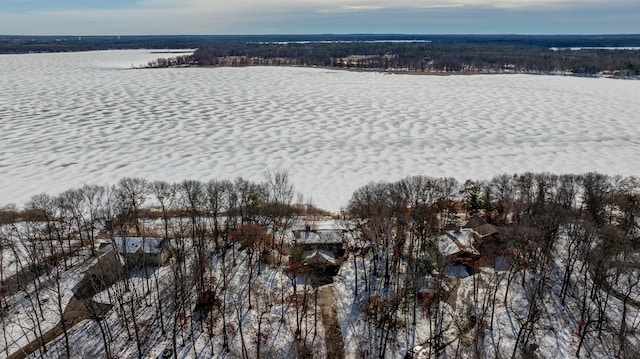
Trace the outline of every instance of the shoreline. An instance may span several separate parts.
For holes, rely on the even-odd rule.
[[[281,65],[250,64],[246,65],[229,66],[225,65],[211,65],[207,66],[195,65],[184,65],[160,67],[151,67],[147,66],[139,67],[123,68],[123,70],[157,69],[174,68],[207,68],[211,69],[220,68],[237,68],[260,67],[281,67],[300,68],[317,69],[363,73],[377,73],[387,75],[435,76],[443,76],[441,77],[456,76],[497,75],[521,75],[544,76],[553,76],[574,77],[598,79],[629,80],[640,80],[640,76],[634,77],[618,77],[607,75],[599,75],[564,73],[522,72],[490,72],[486,71],[480,72],[462,72],[422,71],[385,70],[381,69],[349,68],[325,66],[291,65]]]

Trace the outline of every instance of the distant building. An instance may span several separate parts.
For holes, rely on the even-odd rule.
[[[338,67],[356,68],[377,69],[386,69],[392,67],[397,59],[397,55],[391,54],[386,54],[384,55],[354,55],[338,58],[332,58],[332,65]]]
[[[247,56],[225,56],[221,57],[218,57],[216,63],[220,66],[244,66],[248,65],[248,60]]]

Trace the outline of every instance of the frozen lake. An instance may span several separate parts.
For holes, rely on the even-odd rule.
[[[640,81],[521,75],[459,76],[415,76],[331,71],[323,69],[266,67],[121,70],[165,55],[140,50],[52,54],[0,55],[0,205],[12,202],[22,206],[32,195],[44,192],[52,194],[87,183],[111,184],[126,176],[177,181],[187,178],[204,180],[242,177],[260,182],[266,170],[288,169],[297,190],[321,207],[333,210],[345,206],[353,191],[369,181],[396,180],[409,175],[452,176],[460,180],[489,178],[496,174],[528,171],[566,173],[598,172],[627,175],[640,175]]]

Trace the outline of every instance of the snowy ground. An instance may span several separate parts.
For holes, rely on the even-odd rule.
[[[595,287],[590,274],[578,269],[584,267],[581,260],[577,259],[563,303],[560,293],[568,254],[566,237],[561,236],[556,244],[553,258],[548,265],[543,294],[538,296],[537,306],[531,306],[535,293],[536,283],[542,278],[541,274],[529,269],[512,268],[504,271],[498,271],[491,268],[481,268],[480,272],[465,278],[448,278],[448,288],[452,289],[446,300],[441,302],[437,310],[442,319],[442,341],[444,345],[439,352],[440,357],[473,358],[478,356],[485,358],[511,358],[520,329],[529,318],[530,311],[536,310],[528,343],[537,357],[548,358],[562,358],[575,357],[583,335],[584,341],[580,350],[580,357],[616,358],[636,355],[640,335],[637,329],[640,324],[640,308],[629,303],[625,309],[623,301],[610,295],[600,287]],[[376,352],[371,343],[375,337],[369,330],[363,308],[369,294],[364,291],[365,286],[361,258],[357,258],[359,270],[358,279],[359,296],[355,295],[355,276],[352,256],[344,262],[336,279],[336,307],[344,338],[346,357],[351,358],[363,357],[362,351]],[[416,325],[410,325],[410,313],[401,308],[397,314],[401,324],[396,335],[389,342],[388,358],[403,358],[410,349],[418,358],[433,357],[434,351],[428,347],[437,331],[435,315],[429,317],[421,306]],[[620,286],[613,286],[623,293],[634,287],[632,298],[637,295],[637,271],[621,275]],[[627,352],[620,352],[619,330],[624,316],[628,327],[627,340]],[[596,332],[598,307],[606,306],[602,332]],[[518,349],[515,357],[524,357],[522,350]],[[366,258],[365,265],[370,270],[370,258]],[[590,326],[582,332],[584,325]]]
[[[248,357],[257,357],[257,336],[259,323],[262,337],[260,352],[262,357],[279,358],[289,358],[299,356],[295,336],[296,314],[292,279],[281,269],[262,265],[259,276],[257,268],[249,285],[246,252],[236,251],[234,262],[232,252],[228,253],[225,265],[217,255],[212,258],[211,284],[217,298],[223,301],[222,282],[222,271],[227,271],[228,289],[225,298],[226,302],[227,330],[229,334],[229,351],[223,350],[221,309],[215,309],[210,321],[199,321],[193,309],[194,297],[187,299],[191,302],[185,312],[187,316],[174,317],[172,295],[176,280],[174,269],[176,265],[133,272],[126,281],[120,282],[94,296],[95,301],[115,305],[103,321],[84,320],[70,330],[71,356],[75,358],[98,358],[106,355],[101,329],[109,335],[109,349],[113,358],[138,358],[136,343],[126,332],[135,329],[129,313],[134,312],[142,343],[142,351],[147,358],[155,358],[172,349],[172,333],[177,332],[177,358],[203,357],[212,358],[233,358],[242,357],[244,337]],[[325,339],[320,310],[314,303],[314,291],[303,278],[297,278],[297,292],[300,299],[306,293],[306,311],[301,320],[301,338],[315,358],[325,352]],[[54,341],[48,344],[46,358],[64,356],[64,339],[60,336]],[[15,350],[29,341],[21,337],[17,323],[10,333],[14,341],[8,352]],[[75,281],[65,280],[65,304],[70,299],[70,287],[82,276],[77,273],[87,267],[82,265],[75,272]],[[54,326],[60,317],[53,314],[43,325],[48,329]],[[163,317],[166,333],[162,333],[158,300],[163,301]],[[12,312],[11,318],[18,318],[22,323],[25,319]],[[186,268],[193,268],[192,257]],[[251,307],[247,304],[251,289]],[[172,330],[176,319],[177,331]],[[120,300],[123,304],[124,311],[120,310]],[[47,312],[55,310],[47,307]]]
[[[93,301],[114,305],[102,321],[84,320],[69,331],[71,357],[105,357],[103,337],[106,330],[110,355],[120,358],[138,358],[136,342],[128,332],[137,332],[141,339],[141,351],[145,357],[154,358],[173,350],[171,334],[176,333],[177,358],[202,357],[229,358],[258,356],[257,333],[261,331],[261,357],[290,358],[300,355],[297,343],[304,342],[314,358],[323,357],[327,350],[322,310],[314,290],[302,276],[294,277],[279,265],[255,264],[251,278],[248,253],[237,245],[223,260],[219,253],[211,254],[207,283],[217,299],[227,304],[215,306],[209,319],[200,320],[194,308],[195,294],[190,284],[180,288],[187,302],[182,314],[173,300],[174,288],[193,278],[194,252],[187,255],[185,279],[178,277],[177,262],[165,267],[133,271],[126,279],[95,295]],[[570,258],[577,253],[564,232],[556,241],[551,259],[543,267],[544,274],[525,267],[498,271],[485,267],[471,277],[442,279],[447,296],[429,314],[425,305],[417,305],[416,325],[412,325],[412,305],[401,305],[396,314],[396,321],[384,358],[403,358],[410,350],[419,358],[433,357],[434,351],[429,346],[437,332],[442,334],[441,357],[475,357],[498,358],[511,357],[518,333],[531,312],[533,298],[537,296],[536,317],[530,329],[530,344],[536,354],[543,358],[574,357],[584,335],[580,356],[604,358],[633,356],[639,342],[640,308],[632,303],[625,306],[622,300],[594,285],[591,274],[580,257]],[[38,294],[33,282],[14,294],[2,298],[6,316],[1,317],[4,330],[0,339],[0,355],[11,354],[36,338],[36,322],[44,333],[59,322],[62,308],[66,306],[84,273],[95,261],[84,250],[65,271],[62,262],[51,273],[59,273],[59,283],[54,275],[41,277]],[[346,358],[375,357],[377,336],[367,317],[365,306],[372,293],[383,297],[382,279],[371,277],[372,255],[357,258],[357,275],[352,254],[346,258],[332,284],[333,306],[340,329]],[[614,284],[615,271],[606,272],[607,280],[619,293],[631,289],[630,298],[637,298],[638,270],[625,270]],[[64,338],[60,335],[48,345],[44,358],[64,357]],[[561,293],[566,267],[571,258],[575,260],[563,303]],[[621,352],[618,337],[619,328],[628,326],[628,352]],[[605,299],[603,330],[596,332],[596,316]],[[229,351],[223,349],[223,312],[227,319]],[[536,294],[535,289],[540,278],[545,278],[544,290]],[[368,273],[369,292],[365,291],[365,273]],[[637,264],[636,253],[630,255],[630,263]],[[301,341],[296,340],[296,330],[299,326]],[[185,246],[190,249],[191,241],[184,241]],[[522,350],[517,350],[517,357],[523,357]]]
[[[33,195],[44,192],[53,194],[86,183],[107,184],[129,175],[177,182],[185,178],[201,179],[242,177],[262,181],[264,170],[289,169],[296,189],[325,209],[336,210],[345,205],[354,190],[369,181],[394,180],[410,175],[453,176],[460,180],[489,177],[506,172],[541,171],[582,173],[588,171],[627,175],[640,175],[636,153],[640,142],[639,103],[640,81],[517,75],[472,76],[401,76],[301,68],[192,68],[137,70],[117,70],[144,64],[163,55],[144,50],[48,54],[0,55],[0,176],[4,181],[0,193],[0,205],[15,201],[20,206]]]
[[[6,304],[7,316],[2,318],[5,331],[1,339],[0,350],[0,356],[4,356],[8,353],[12,353],[39,337],[34,333],[39,333],[38,326],[43,333],[53,328],[59,323],[62,314],[60,308],[64,309],[73,295],[73,289],[87,268],[96,261],[87,258],[85,251],[82,257],[74,257],[69,259],[69,268],[65,270],[61,261],[56,269],[51,269],[52,273],[59,273],[59,281],[53,276],[42,275],[37,279],[24,284],[20,291],[2,298],[2,305]],[[40,283],[36,289],[34,282]]]
[[[22,231],[28,227],[21,223],[11,225],[0,225],[0,252],[2,268],[2,280],[7,279],[19,272],[33,262],[31,257],[37,253],[42,256],[47,257],[59,253],[63,250],[67,253],[71,251],[73,247],[80,247],[79,241],[74,239],[70,241],[65,240],[61,243],[58,241],[37,241],[27,240],[18,236],[16,231]],[[32,230],[39,228],[37,224],[31,225]]]
[[[355,295],[355,276],[353,257],[349,257],[342,265],[338,274],[335,278],[334,288],[335,292],[335,307],[341,327],[344,340],[346,358],[375,357],[375,345],[372,333],[368,331],[369,327],[366,322],[366,318],[361,311],[370,293],[365,292],[365,282],[362,273],[358,275],[358,296]],[[430,338],[431,331],[428,320],[420,308],[419,318],[415,327],[407,324],[412,320],[409,311],[400,316],[402,323],[407,330],[400,330],[393,339],[387,354],[387,358],[404,358],[408,350],[425,342]],[[367,270],[371,270],[371,257],[365,260]],[[362,272],[362,258],[358,258],[358,270]]]

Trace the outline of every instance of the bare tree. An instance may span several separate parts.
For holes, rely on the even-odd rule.
[[[227,181],[211,180],[206,185],[206,207],[211,223],[211,232],[215,245],[217,251],[220,247],[220,243],[219,243],[222,230],[220,223],[220,216],[223,212],[226,206],[225,200],[227,194],[226,192],[230,190],[231,184]]]
[[[201,182],[193,180],[186,180],[178,185],[179,192],[183,205],[187,208],[191,222],[190,231],[190,237],[193,242],[196,256],[195,261],[195,265],[197,289],[198,294],[202,293],[208,288],[204,287],[206,283],[205,278],[207,271],[208,246],[205,240],[205,230],[202,219],[202,213],[204,212],[205,198],[204,186]]]
[[[118,197],[119,202],[121,229],[122,230],[125,223],[130,223],[134,225],[136,232],[136,236],[140,236],[142,233],[140,221],[139,210],[145,202],[147,198],[148,185],[146,180],[139,178],[124,177],[118,182],[117,191],[116,193]]]
[[[174,184],[170,184],[164,181],[155,181],[149,184],[149,188],[150,192],[158,203],[160,207],[162,214],[162,218],[164,226],[164,238],[169,238],[169,221],[170,211],[172,210],[176,200],[176,187]]]
[[[274,235],[279,236],[280,248],[281,253],[284,242],[284,237],[294,224],[296,219],[295,214],[295,210],[292,205],[294,193],[294,188],[291,182],[289,173],[286,171],[281,171],[271,172],[269,171],[265,173],[266,182],[265,185],[265,190],[267,193],[267,202],[265,206],[266,215],[270,218],[270,224]]]
[[[601,225],[605,223],[605,209],[608,186],[608,177],[604,175],[596,173],[587,173],[583,179],[583,186],[584,190],[583,197],[583,202],[586,206],[589,215],[589,219],[598,225]]]
[[[101,209],[104,204],[105,196],[106,192],[104,187],[95,185],[86,185],[82,187],[81,192],[83,196],[83,200],[85,209],[85,221],[84,228],[89,244],[92,256],[96,256],[95,248],[96,230],[100,227],[99,222],[101,218]]]

